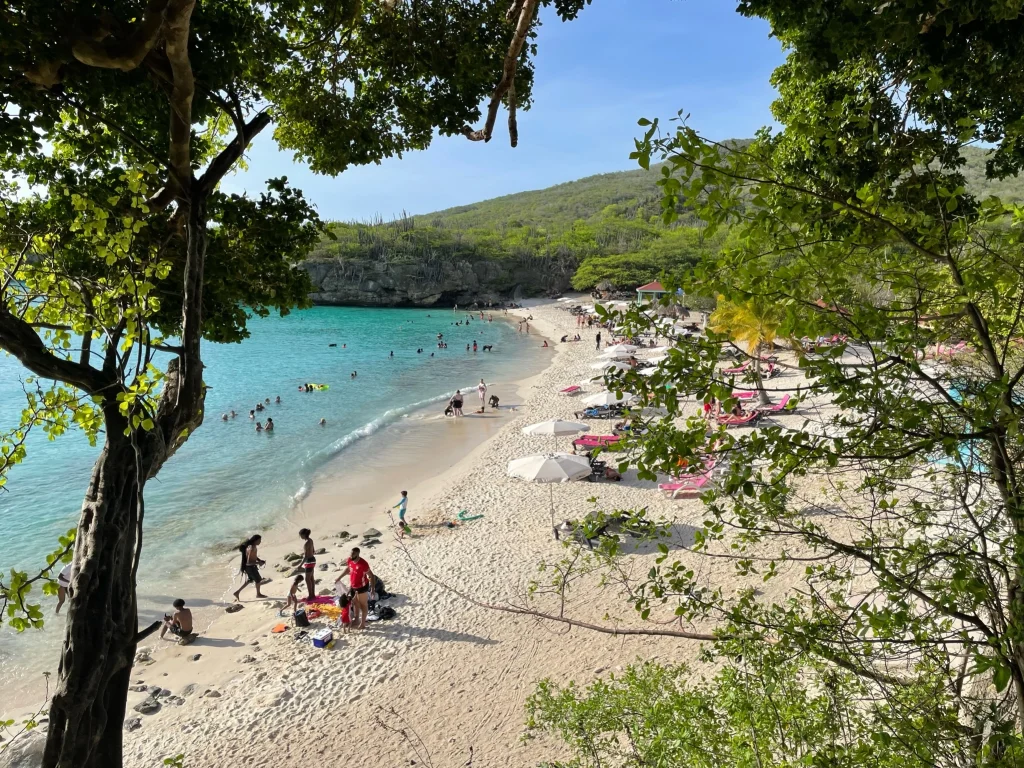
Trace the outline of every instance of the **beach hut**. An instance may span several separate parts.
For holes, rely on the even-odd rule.
[[[665,289],[659,281],[655,281],[639,287],[636,290],[638,303],[645,303],[656,302],[668,292]]]

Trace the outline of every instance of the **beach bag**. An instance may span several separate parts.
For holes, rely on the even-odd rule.
[[[390,607],[381,605],[378,609],[377,613],[379,620],[388,620],[394,618],[396,615],[396,610]]]
[[[308,627],[311,626],[304,608],[298,608],[294,614],[294,622],[296,627]]]

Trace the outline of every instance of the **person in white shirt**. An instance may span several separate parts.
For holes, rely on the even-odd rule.
[[[477,387],[478,394],[480,402],[480,412],[483,413],[484,411],[486,399],[487,387],[483,379],[481,379]]]
[[[57,577],[58,589],[58,602],[54,613],[59,614],[67,596],[73,574],[73,563],[67,563]]]

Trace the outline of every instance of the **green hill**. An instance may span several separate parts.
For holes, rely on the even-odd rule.
[[[534,295],[574,288],[585,291],[604,281],[629,290],[662,274],[694,263],[707,249],[721,247],[722,234],[710,242],[698,220],[681,210],[680,219],[670,228],[662,224],[657,168],[597,175],[539,190],[523,192],[423,215],[370,224],[337,222],[330,225],[336,240],[325,239],[310,256],[311,270],[323,301],[388,303],[388,291],[396,292],[395,304],[464,300],[470,296]],[[986,150],[972,148],[965,151],[967,187],[981,197],[994,194],[1009,200],[1024,200],[1024,179],[993,180],[985,177]],[[365,286],[349,296],[344,285],[355,278]],[[459,278],[468,271],[476,273],[468,282]]]

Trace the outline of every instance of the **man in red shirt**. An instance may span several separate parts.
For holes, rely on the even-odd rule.
[[[359,629],[365,629],[368,612],[368,606],[369,598],[375,579],[368,562],[360,557],[360,548],[353,548],[345,568],[338,577],[340,579],[349,576],[352,596],[352,626]]]

